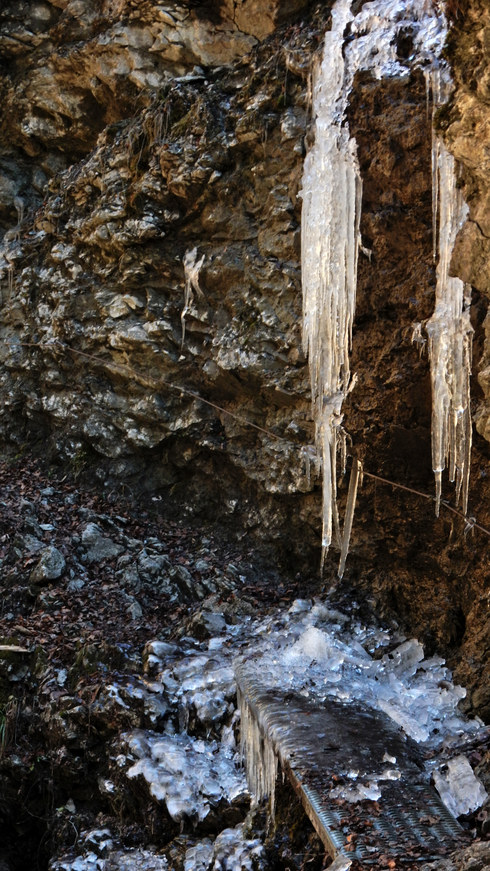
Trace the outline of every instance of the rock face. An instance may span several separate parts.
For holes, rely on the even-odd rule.
[[[0,430],[4,443],[42,442],[76,474],[93,471],[108,485],[121,480],[135,491],[151,493],[168,512],[184,509],[203,520],[219,520],[270,549],[287,568],[316,570],[319,560],[320,485],[307,476],[303,451],[313,440],[307,367],[300,348],[301,297],[299,251],[302,161],[309,134],[310,73],[328,23],[328,10],[298,0],[242,3],[72,2],[11,2],[0,10],[2,117],[0,132],[0,225],[5,233],[1,256]],[[360,379],[345,408],[345,425],[369,472],[430,494],[433,487],[430,465],[430,389],[428,363],[411,341],[411,323],[431,317],[435,280],[432,258],[430,138],[423,76],[414,74],[411,80],[381,82],[359,76],[351,102],[348,121],[358,144],[364,191],[361,233],[371,258],[361,256],[352,367]],[[432,645],[452,649],[475,706],[484,716],[490,713],[487,648],[489,627],[484,587],[486,536],[444,510],[436,521],[431,502],[368,478],[360,495],[346,577],[355,589],[369,594]],[[436,120],[460,162],[471,216],[459,239],[453,269],[474,286],[475,374],[473,381],[476,420],[469,508],[483,527],[490,524],[485,462],[488,455],[489,421],[490,339],[484,328],[490,282],[488,259],[486,132],[489,93],[484,54],[490,23],[484,0],[472,0],[463,19],[455,19],[448,51],[454,62],[456,94]],[[334,578],[334,558],[326,570]],[[340,485],[341,504],[348,487]]]

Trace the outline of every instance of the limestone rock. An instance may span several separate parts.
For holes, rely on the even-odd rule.
[[[86,559],[88,563],[97,562],[117,556],[124,550],[124,547],[103,534],[99,526],[94,523],[88,523],[82,531],[81,539],[82,543],[86,550]]]
[[[429,864],[425,864],[421,866],[421,871],[484,871],[490,866],[490,844],[483,842],[479,842],[448,857]]]
[[[65,559],[62,553],[54,546],[49,546],[42,551],[39,561],[31,573],[30,578],[31,582],[38,585],[60,578],[64,573],[66,565]]]

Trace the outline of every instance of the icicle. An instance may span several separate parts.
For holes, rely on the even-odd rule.
[[[435,311],[426,326],[428,341],[432,388],[432,462],[436,487],[436,513],[438,517],[442,487],[442,471],[449,465],[449,479],[456,484],[456,503],[462,497],[463,512],[467,513],[472,432],[470,409],[470,383],[473,329],[470,320],[468,291],[462,280],[450,276],[450,263],[456,237],[467,216],[468,208],[456,184],[455,161],[440,139],[434,135],[433,154],[433,220],[438,223],[438,257]],[[447,98],[451,82],[448,70],[436,69],[433,76],[433,100],[435,108]]]
[[[322,551],[324,555],[331,542],[333,526],[338,527],[338,518],[336,510],[337,434],[342,421],[341,408],[350,380],[349,355],[355,306],[361,187],[357,164],[355,142],[350,138],[343,119],[348,92],[344,88],[343,36],[346,25],[352,18],[349,1],[339,0],[332,11],[332,31],[326,34],[323,61],[314,85],[313,108],[317,118],[315,145],[306,157],[303,180],[302,255],[303,289],[303,344],[310,361],[310,375],[313,415],[317,423],[316,434],[317,451],[322,458],[323,472]]]
[[[439,67],[434,67],[426,75],[426,88],[429,81],[432,90],[433,112],[432,134],[431,159],[432,193],[432,226],[433,248],[433,258],[435,263],[437,259],[438,245],[438,231],[437,227],[439,212],[439,175],[438,168],[439,158],[440,140],[436,135],[434,127],[434,114],[436,107],[441,103],[441,75]]]
[[[343,427],[339,427],[339,437],[340,447],[341,463],[341,467],[342,475],[345,475],[347,466],[347,441],[348,435]]]
[[[238,703],[240,708],[241,724],[240,730],[241,738],[241,755],[244,762],[248,786],[256,802],[269,797],[271,817],[274,818],[275,804],[275,787],[278,769],[278,760],[271,743],[262,733],[256,719],[242,693],[237,688]]]
[[[422,324],[419,322],[414,322],[412,325],[412,331],[411,340],[412,344],[417,344],[419,349],[419,356],[421,357],[426,347],[427,343],[427,339],[423,336],[422,331]]]
[[[426,116],[428,122],[430,118],[430,102],[432,82],[432,73],[431,69],[424,69],[425,88],[426,94]]]
[[[338,578],[342,579],[344,572],[346,560],[348,553],[358,488],[359,483],[362,472],[362,464],[358,458],[354,458],[351,471],[347,500],[343,534],[340,559],[338,571]]]
[[[349,356],[355,307],[357,266],[359,248],[369,257],[371,252],[363,248],[360,231],[362,189],[355,141],[350,135],[346,117],[349,96],[357,71],[368,69],[375,78],[407,75],[414,66],[432,67],[444,44],[447,29],[444,17],[438,15],[435,6],[425,0],[376,0],[363,4],[355,17],[351,9],[351,0],[336,0],[332,10],[332,28],[325,36],[323,57],[320,69],[313,72],[312,108],[315,119],[315,143],[305,158],[303,178],[302,250],[303,322],[303,348],[309,359],[312,411],[316,426],[316,446],[323,463],[322,564],[338,520],[336,504],[337,447],[342,418],[341,410],[350,382]],[[409,28],[414,49],[410,60],[400,59],[397,52],[398,36]],[[434,209],[438,201],[438,187],[433,190]],[[343,41],[348,26],[350,39]]]
[[[304,462],[305,473],[307,488],[311,489],[312,473],[318,477],[320,471],[319,462],[317,455],[316,450],[314,445],[307,445],[301,447],[301,456]]]

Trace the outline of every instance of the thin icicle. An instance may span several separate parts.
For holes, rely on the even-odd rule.
[[[426,69],[422,72],[424,72],[425,85],[426,97],[426,117],[428,122],[430,119],[430,107],[431,87],[432,70]]]
[[[439,205],[439,174],[438,169],[441,141],[436,135],[433,122],[432,127],[431,166],[432,190],[432,223],[433,255],[434,263],[437,259],[438,247],[438,227]],[[426,75],[426,88],[429,81],[432,91],[433,109],[433,116],[437,105],[441,102],[440,92],[441,84],[441,76],[440,69],[437,67],[430,70]]]
[[[412,324],[412,328],[411,343],[418,345],[419,353],[420,358],[427,346],[427,341],[426,337],[422,333],[422,324],[419,322],[415,322]]]
[[[312,475],[318,476],[320,472],[319,463],[315,446],[313,445],[302,446],[300,453],[304,463],[305,473],[307,488],[311,489]]]
[[[346,560],[348,553],[356,502],[358,487],[362,473],[362,463],[358,458],[354,458],[351,471],[347,500],[341,549],[341,553],[338,571],[338,578],[342,579],[344,572]]]

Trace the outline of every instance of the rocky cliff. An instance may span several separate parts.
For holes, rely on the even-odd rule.
[[[0,129],[1,318],[0,425],[4,444],[18,450],[35,445],[77,474],[95,475],[103,487],[121,486],[157,500],[161,509],[219,523],[258,547],[290,571],[315,572],[319,563],[320,481],[308,478],[304,450],[313,440],[307,366],[301,350],[300,222],[302,162],[313,133],[310,122],[311,75],[329,20],[330,3],[189,2],[58,0],[33,3],[9,0],[0,11],[2,119]],[[428,360],[411,341],[412,323],[429,318],[434,306],[435,271],[432,256],[430,122],[422,73],[410,77],[382,82],[359,75],[351,101],[348,122],[357,141],[364,188],[361,234],[369,258],[361,254],[352,366],[359,380],[345,407],[345,425],[369,472],[429,495],[433,489],[430,455],[430,385]],[[368,595],[435,648],[448,650],[471,694],[471,705],[485,717],[490,714],[487,535],[444,509],[436,520],[432,501],[366,477],[359,499],[345,584],[357,595]],[[490,367],[488,182],[489,15],[483,0],[451,4],[452,24],[447,53],[454,67],[455,93],[435,121],[463,168],[461,180],[471,213],[458,242],[452,268],[473,287],[474,371],[472,386],[475,425],[469,511],[489,529],[488,464]],[[326,581],[335,578],[335,556],[326,565]],[[447,483],[443,498],[455,499]],[[348,487],[340,483],[340,502]]]

